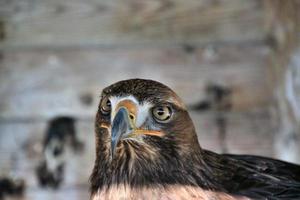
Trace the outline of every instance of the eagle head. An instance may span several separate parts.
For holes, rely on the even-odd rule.
[[[181,179],[175,175],[174,171],[179,170],[181,165],[186,165],[191,155],[200,153],[200,149],[192,120],[180,98],[168,87],[158,82],[152,80],[136,79],[131,79],[118,82],[104,89],[102,92],[95,123],[96,141],[96,159],[94,169],[91,177],[92,191],[100,188],[104,185],[107,186],[115,184],[126,184],[138,186],[141,185],[162,184],[174,181],[178,182]]]

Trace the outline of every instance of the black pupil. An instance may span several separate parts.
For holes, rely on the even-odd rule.
[[[162,117],[166,114],[169,114],[167,113],[166,113],[166,109],[165,109],[162,107],[161,107],[157,109],[157,115],[161,117]],[[166,119],[168,116],[165,116]]]
[[[162,116],[164,114],[164,110],[163,109],[159,109],[157,112],[158,115]]]
[[[160,121],[164,121],[168,120],[171,116],[171,111],[170,107],[166,106],[159,106],[161,107],[156,107],[153,113],[155,118],[159,120]]]

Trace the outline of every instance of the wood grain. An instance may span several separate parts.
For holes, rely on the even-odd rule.
[[[193,104],[204,98],[204,86],[209,83],[218,83],[230,87],[233,91],[232,103],[234,110],[245,110],[269,104],[271,100],[268,90],[268,81],[265,77],[266,70],[265,61],[268,50],[264,47],[227,47],[214,49],[198,48],[192,53],[186,53],[182,48],[175,48],[165,49],[155,48],[140,50],[127,50],[123,49],[107,50],[37,51],[15,52],[4,52],[0,74],[0,93],[1,97],[0,108],[0,119],[29,118],[38,118],[42,120],[61,114],[67,114],[82,118],[89,118],[94,116],[98,103],[101,90],[105,87],[117,81],[136,77],[153,79],[165,83],[175,90],[187,105]],[[88,105],[82,102],[83,96],[91,96],[92,102]]]
[[[0,175],[13,174],[19,177],[25,177],[28,188],[37,188],[38,186],[34,170],[42,158],[42,143],[47,124],[46,122],[36,122],[32,123],[24,122],[13,123],[5,122],[0,123]],[[274,156],[272,142],[269,137],[273,132],[271,121],[267,111],[262,111],[258,112],[242,112],[238,114],[230,113],[227,114],[228,123],[227,136],[225,140],[227,147],[229,153],[252,154],[267,156]],[[88,183],[88,179],[92,169],[95,157],[94,124],[93,120],[87,120],[85,121],[79,120],[76,125],[77,134],[80,140],[84,142],[85,146],[84,154],[75,154],[70,150],[67,151],[66,177],[64,183],[65,187],[86,186]],[[214,113],[199,114],[198,112],[191,112],[191,116],[195,125],[198,135],[199,142],[203,148],[218,152],[222,149],[219,142],[218,133],[214,119]]]
[[[274,49],[270,55],[270,73],[273,77],[273,86],[276,96],[276,102],[278,106],[278,126],[275,139],[277,154],[280,158],[292,162],[300,162],[300,150],[299,146],[300,142],[299,128],[300,123],[299,94],[300,89],[298,80],[300,75],[299,73],[300,65],[299,57],[300,55],[299,51],[300,43],[299,35],[300,31],[300,15],[299,11],[300,5],[298,0],[293,0],[285,2],[278,0],[265,0],[266,6],[266,10],[268,14],[267,26],[269,30],[269,34],[273,39]]]
[[[232,111],[225,114],[227,121],[227,133],[224,141],[220,141],[217,126],[214,121],[217,113],[210,112],[204,113],[190,112],[198,133],[198,138],[202,147],[221,153],[224,145],[229,153],[248,154],[276,157],[273,140],[278,124],[274,123],[274,116],[270,115],[270,109],[274,102],[272,95],[274,85],[271,81],[269,56],[271,52],[265,39],[277,31],[280,38],[280,27],[265,26],[266,19],[269,15],[267,1],[253,0],[249,1],[239,0],[154,0],[150,1],[130,0],[14,0],[0,1],[0,176],[9,174],[25,178],[28,186],[24,200],[51,199],[89,199],[88,180],[94,160],[94,119],[101,89],[117,81],[134,77],[155,79],[168,85],[178,93],[187,105],[192,105],[205,98],[204,88],[209,83],[217,83],[232,89]],[[77,128],[79,137],[86,144],[84,154],[76,155],[68,151],[66,179],[61,190],[55,191],[38,188],[34,170],[42,156],[41,144],[48,120],[58,115],[69,115],[78,118]]]
[[[37,1],[33,0],[23,0],[21,1],[13,0],[11,1],[5,1],[4,5],[0,6],[0,16],[5,24],[5,40],[0,43],[0,48],[4,49],[13,48],[18,49],[22,47],[63,47],[86,46],[125,46],[130,47],[138,45],[140,46],[167,45],[189,43],[193,45],[202,45],[210,43],[220,44],[224,43],[253,42],[264,40],[266,34],[264,28],[263,20],[264,16],[262,2],[258,0],[247,1],[239,0],[232,0],[228,1],[216,0],[212,1],[206,0],[158,0],[150,1],[128,0],[116,0],[112,1],[96,0],[89,1],[79,0],[67,0],[63,1],[59,0],[41,0]]]

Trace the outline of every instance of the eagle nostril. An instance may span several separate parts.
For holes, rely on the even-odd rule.
[[[134,115],[133,114],[129,114],[131,115],[129,116],[131,120],[134,120]]]

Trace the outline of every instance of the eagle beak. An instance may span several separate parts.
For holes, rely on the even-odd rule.
[[[114,118],[112,123],[111,136],[111,155],[113,159],[116,149],[117,145],[121,139],[121,138],[128,137],[133,130],[134,129],[132,123],[131,123],[128,110],[124,107],[121,107],[118,111]]]
[[[131,105],[127,103],[127,105],[120,105],[116,108],[117,112],[113,118],[111,129],[111,157],[113,158],[116,152],[116,150],[117,146],[120,141],[121,140],[127,138],[135,138],[141,135],[146,135],[157,136],[161,137],[164,136],[164,133],[160,131],[156,130],[140,129],[136,127],[135,121],[134,106]]]

